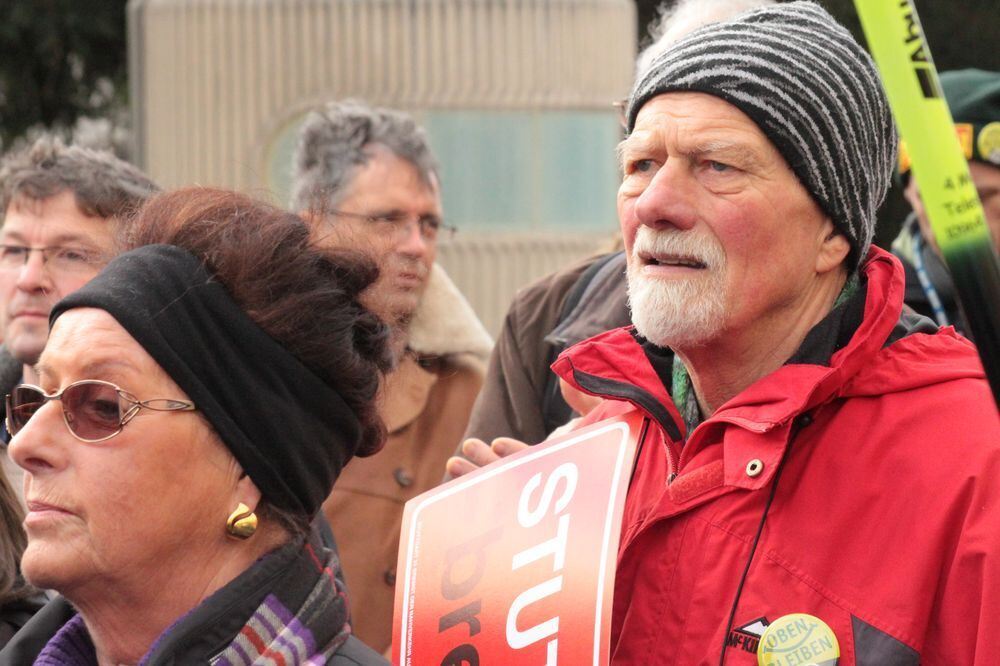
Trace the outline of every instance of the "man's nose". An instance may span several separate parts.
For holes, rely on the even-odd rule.
[[[645,225],[654,227],[671,226],[683,229],[690,228],[695,222],[695,198],[698,185],[687,169],[685,163],[678,159],[668,159],[655,173],[642,193],[637,197],[634,207],[634,213],[638,222]]]
[[[17,284],[18,289],[30,292],[49,289],[52,285],[51,276],[46,265],[46,258],[43,251],[35,249],[29,249],[25,262],[19,270]]]
[[[419,220],[408,220],[398,232],[399,235],[396,247],[397,251],[408,256],[421,257],[425,255],[430,249],[434,241],[425,237]]]

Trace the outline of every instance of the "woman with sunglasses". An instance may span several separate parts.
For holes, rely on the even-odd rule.
[[[62,300],[51,312],[51,335],[38,363],[39,386],[18,385],[8,398],[9,455],[24,469],[28,543],[22,559],[22,572],[33,585],[59,592],[0,653],[3,664],[382,664],[384,660],[352,636],[336,556],[310,535],[310,525],[343,465],[354,455],[368,455],[379,449],[385,432],[373,404],[380,376],[389,364],[386,327],[358,303],[358,294],[377,277],[376,267],[357,255],[322,251],[309,245],[309,231],[299,218],[235,193],[191,188],[150,200],[131,225],[125,252],[82,289]]]

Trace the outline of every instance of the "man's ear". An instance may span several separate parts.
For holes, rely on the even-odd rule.
[[[846,236],[834,226],[831,220],[827,219],[824,224],[822,230],[824,236],[818,252],[815,269],[817,273],[824,274],[841,266],[851,251],[850,243]]]

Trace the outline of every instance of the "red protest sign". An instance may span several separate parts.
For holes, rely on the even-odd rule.
[[[607,664],[612,592],[623,506],[642,417],[633,411],[531,448],[412,499],[405,507],[400,545],[394,621],[393,663],[418,665],[499,663]]]

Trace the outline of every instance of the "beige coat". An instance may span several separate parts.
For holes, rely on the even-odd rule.
[[[466,427],[471,409],[482,383],[491,340],[468,305],[441,270],[436,267],[412,326],[409,346],[413,353],[406,356],[384,385],[381,411],[390,433],[384,449],[373,457],[353,459],[343,471],[323,508],[336,537],[350,597],[352,626],[357,637],[381,653],[390,647],[399,534],[404,503],[441,482],[445,462],[455,450]]]

